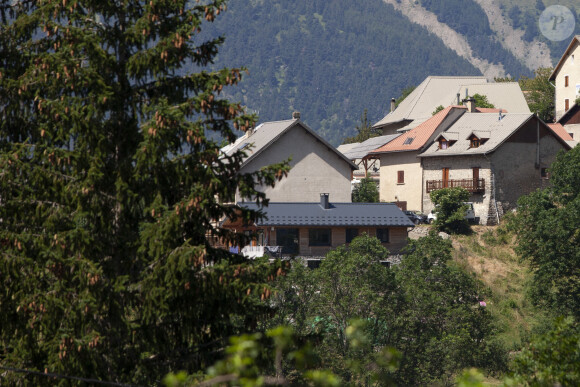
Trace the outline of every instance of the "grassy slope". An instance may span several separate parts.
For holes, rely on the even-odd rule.
[[[487,288],[485,293],[491,294],[485,299],[490,312],[496,317],[498,324],[498,330],[497,339],[504,343],[508,350],[519,350],[522,344],[526,342],[534,328],[541,325],[544,317],[541,311],[534,307],[526,297],[527,284],[531,279],[531,273],[527,264],[520,261],[513,249],[514,243],[513,236],[507,233],[501,227],[473,226],[474,233],[469,236],[453,236],[453,244],[455,248],[454,258],[456,262],[483,282]]]

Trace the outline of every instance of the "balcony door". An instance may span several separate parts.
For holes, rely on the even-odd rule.
[[[443,168],[442,171],[442,188],[447,188],[449,185],[449,168]]]

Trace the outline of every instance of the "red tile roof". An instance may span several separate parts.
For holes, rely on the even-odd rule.
[[[562,140],[567,141],[574,141],[574,140],[560,123],[549,123],[547,124],[554,132],[554,133],[558,135]]]
[[[411,151],[420,149],[424,145],[447,116],[452,109],[467,109],[463,106],[449,106],[436,114],[426,121],[383,146],[370,153],[381,153],[403,151]],[[412,139],[410,143],[406,144],[411,137]]]

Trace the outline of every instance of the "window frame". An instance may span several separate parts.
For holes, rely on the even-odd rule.
[[[319,247],[320,246],[325,247],[332,246],[332,228],[308,228],[309,233],[308,236],[309,246]],[[328,237],[327,241],[322,239],[327,239],[321,237],[323,232],[327,232]]]
[[[347,243],[351,243],[354,238],[358,237],[359,233],[359,229],[357,228],[346,228],[345,231],[345,242]]]
[[[390,243],[390,229],[387,227],[383,227],[379,228],[376,228],[375,234],[377,239],[383,243]],[[385,238],[385,233],[386,235],[386,241]]]
[[[397,171],[397,184],[405,184],[405,177],[404,170],[401,170]]]

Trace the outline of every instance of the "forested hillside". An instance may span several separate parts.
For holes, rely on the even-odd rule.
[[[229,3],[227,12],[214,23],[211,33],[224,35],[226,40],[218,55],[215,66],[247,66],[249,74],[231,96],[259,114],[260,121],[289,119],[293,110],[301,111],[303,120],[326,139],[337,146],[345,136],[354,134],[354,128],[366,107],[370,121],[374,123],[386,114],[390,98],[399,96],[404,87],[416,85],[429,75],[480,75],[479,71],[444,45],[439,39],[412,23],[389,5],[379,0],[356,2],[346,0],[284,1],[280,0],[258,1],[234,0]]]

